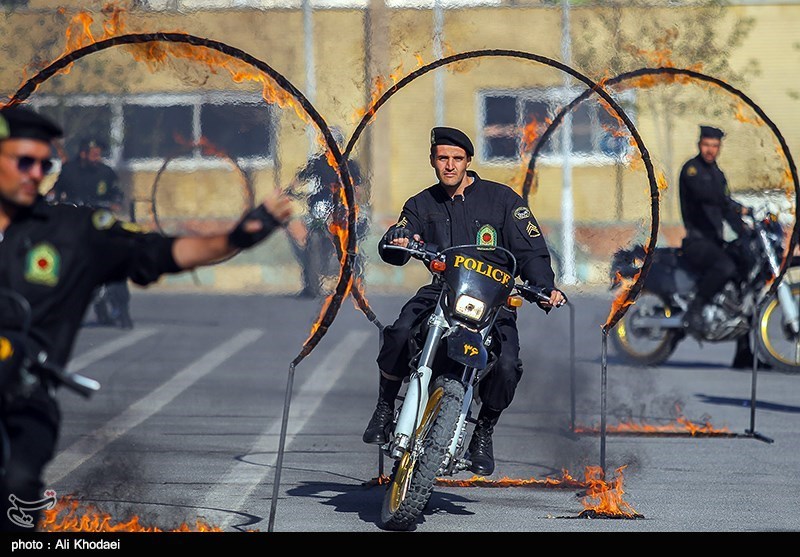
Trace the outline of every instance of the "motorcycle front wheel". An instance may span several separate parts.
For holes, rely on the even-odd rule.
[[[788,325],[780,308],[780,302],[777,296],[773,296],[762,308],[758,316],[756,335],[756,342],[758,343],[760,360],[771,365],[773,369],[787,373],[800,373],[800,336],[793,333]],[[800,282],[788,282],[792,299],[795,304],[800,304]]]
[[[683,334],[681,330],[675,329],[637,326],[637,318],[641,317],[652,318],[665,318],[673,316],[674,310],[666,299],[660,295],[643,289],[635,302],[613,328],[611,332],[611,339],[617,353],[629,363],[642,366],[655,366],[664,363],[674,351]]]
[[[381,513],[381,526],[389,530],[408,530],[417,522],[429,500],[437,477],[441,471],[459,419],[465,390],[463,384],[452,378],[441,376],[434,381],[431,395],[416,433],[418,442],[412,444],[402,457],[395,463],[391,481],[384,496]],[[415,450],[415,446],[421,446],[421,451]]]

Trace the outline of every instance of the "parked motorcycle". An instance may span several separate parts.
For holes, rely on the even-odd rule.
[[[751,332],[753,317],[757,312],[755,335],[760,360],[780,371],[794,373],[800,371],[800,283],[788,273],[783,277],[774,294],[768,296],[771,284],[778,275],[784,250],[784,232],[775,214],[766,212],[762,219],[752,218],[752,233],[739,241],[739,251],[749,255],[741,280],[729,281],[702,310],[704,327],[699,332],[688,328],[684,322],[684,316],[697,289],[698,276],[684,258],[681,248],[655,248],[652,263],[641,291],[634,303],[611,331],[612,343],[619,355],[632,364],[655,366],[667,361],[680,341],[689,336],[700,342],[719,342],[735,340]],[[618,251],[613,258],[610,271],[612,290],[634,279],[641,269],[646,253],[642,244],[631,249]]]
[[[434,245],[411,241],[406,247],[385,244],[383,248],[400,249],[425,262],[433,275],[434,284],[442,286],[441,295],[430,313],[420,316],[418,331],[411,336],[419,349],[411,361],[412,372],[400,406],[395,414],[393,433],[381,450],[396,462],[383,500],[380,521],[385,530],[407,530],[415,524],[429,500],[437,477],[453,475],[469,468],[465,442],[467,423],[475,423],[472,408],[478,385],[494,368],[498,342],[492,335],[493,326],[501,311],[522,306],[522,298],[542,302],[549,300],[549,292],[537,287],[515,283],[517,263],[513,253],[501,247],[462,245],[439,250]]]

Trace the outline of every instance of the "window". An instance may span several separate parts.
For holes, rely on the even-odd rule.
[[[112,112],[110,107],[106,105],[88,106],[49,105],[40,107],[40,111],[61,125],[65,133],[64,144],[68,156],[72,156],[78,152],[81,140],[91,138],[111,146],[111,130]]]
[[[182,145],[191,141],[192,135],[192,107],[184,105],[162,106],[153,106],[130,104],[123,106],[124,131],[123,152],[123,159],[128,160],[158,158],[166,158],[179,151]]]
[[[84,137],[91,136],[104,142],[110,146],[109,158],[112,163],[122,165],[134,170],[158,170],[166,158],[173,158],[177,167],[184,165],[214,167],[225,163],[213,155],[206,155],[198,148],[187,150],[185,146],[203,140],[221,152],[237,159],[239,165],[245,168],[260,168],[272,163],[275,149],[274,111],[261,97],[222,93],[199,95],[151,95],[116,97],[101,95],[90,95],[65,98],[55,97],[41,97],[32,102],[37,109],[51,117],[64,128],[67,153],[71,157]]]
[[[486,91],[479,93],[479,154],[483,162],[519,164],[522,154],[526,157],[531,153],[538,139],[559,111],[582,92],[578,89],[548,88],[543,89],[504,91]],[[627,129],[618,122],[616,116],[608,113],[596,98],[590,97],[573,108],[570,113],[572,118],[572,142],[571,157],[574,162],[601,163],[606,162],[610,164],[625,154],[629,148]],[[543,163],[557,163],[562,159],[563,120],[557,130],[539,150]],[[616,99],[632,119],[634,105],[632,92],[625,92]]]

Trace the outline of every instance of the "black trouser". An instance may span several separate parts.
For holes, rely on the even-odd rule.
[[[60,416],[56,402],[42,389],[37,389],[29,399],[18,399],[7,405],[2,414],[2,426],[7,436],[8,445],[3,447],[3,470],[0,476],[0,531],[32,532],[38,525],[42,510],[26,510],[25,502],[34,504],[44,498],[43,470],[53,457],[57,441]],[[13,505],[9,499],[13,494],[17,505]],[[30,527],[22,526],[29,520]],[[9,518],[9,509],[15,520]],[[19,510],[12,510],[16,506]]]
[[[724,247],[715,241],[702,238],[686,238],[683,242],[683,252],[687,260],[699,275],[698,286],[696,298],[704,304],[710,302],[714,295],[720,291],[728,281],[734,279],[739,272],[738,261],[732,249]]]
[[[495,410],[503,410],[511,404],[515,391],[523,372],[522,362],[519,357],[519,338],[516,322],[516,313],[502,310],[495,324],[495,336],[497,340],[498,360],[493,370],[480,382],[478,390],[482,403]],[[433,285],[425,285],[402,308],[396,321],[383,329],[382,343],[377,359],[378,366],[381,372],[399,378],[407,377],[410,371],[409,362],[412,356],[409,343],[412,332],[423,314],[427,313],[435,304],[441,288]],[[441,349],[437,355],[445,353]]]
[[[303,270],[304,289],[316,295],[320,294],[321,284],[324,277],[338,272],[338,266],[334,271],[334,264],[336,260],[336,250],[333,237],[326,229],[318,227],[308,229],[307,242],[304,253]]]

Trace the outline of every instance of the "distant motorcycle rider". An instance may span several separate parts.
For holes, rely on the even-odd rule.
[[[682,243],[682,250],[689,264],[699,273],[698,289],[685,315],[686,324],[692,331],[702,331],[704,327],[702,313],[703,309],[725,285],[729,280],[735,280],[749,255],[745,247],[750,232],[741,217],[750,213],[749,209],[731,198],[726,177],[717,164],[724,132],[716,127],[700,126],[699,153],[684,164],[680,172],[679,185],[680,206],[686,234]],[[743,335],[737,341],[737,347],[732,367],[751,367],[753,356],[748,335]],[[723,237],[723,222],[728,223],[737,235],[736,242],[726,242]]]

